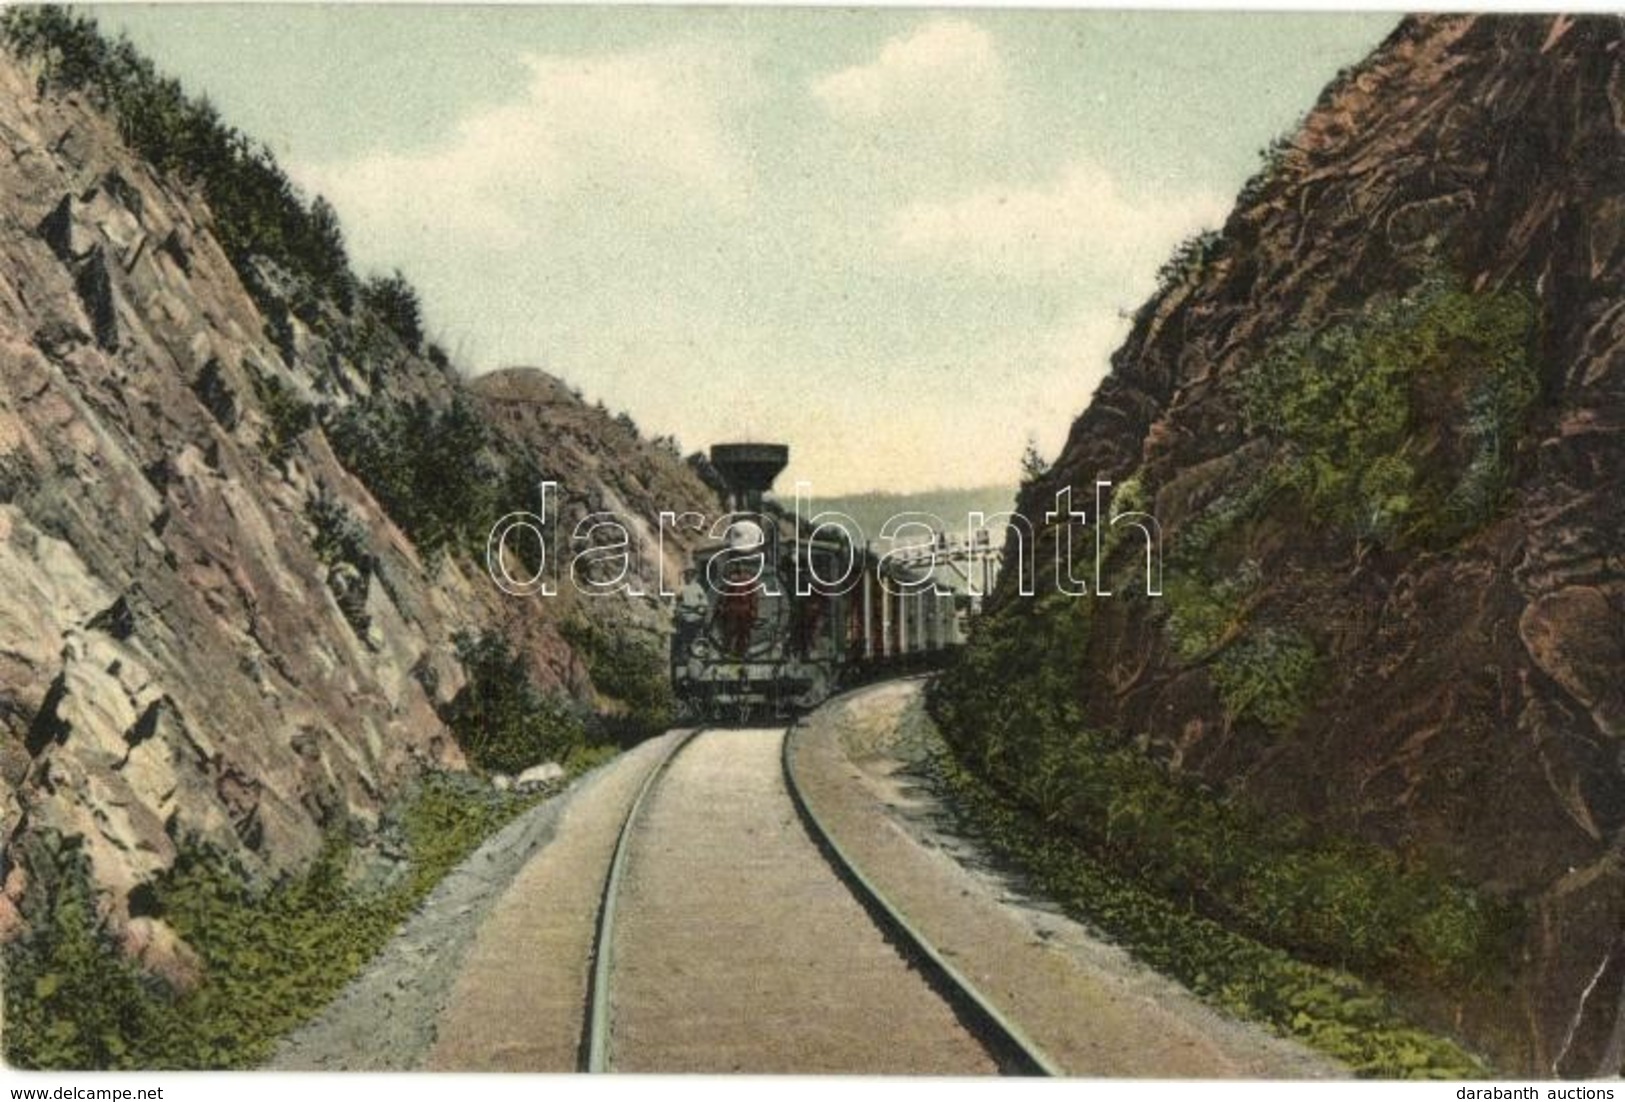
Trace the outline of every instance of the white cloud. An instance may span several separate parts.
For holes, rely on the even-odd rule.
[[[970,21],[959,18],[935,18],[910,33],[886,41],[875,61],[844,69],[818,79],[812,86],[813,95],[834,115],[864,121],[876,121],[924,111],[957,115],[962,121],[988,118],[1004,96],[1005,70],[992,36]]]
[[[1036,186],[989,186],[952,199],[914,202],[895,214],[888,229],[888,244],[898,255],[954,264],[1011,276],[1037,276],[1085,272],[1112,275],[1153,269],[1182,237],[1221,221],[1229,206],[1225,198],[1213,192],[1140,200],[1124,195],[1111,175],[1088,162],[1071,163],[1052,183]]]
[[[719,202],[740,194],[750,183],[749,167],[730,139],[723,114],[731,89],[716,60],[696,50],[662,50],[639,53],[582,57],[525,56],[529,79],[521,98],[475,112],[462,120],[449,140],[421,152],[382,151],[351,161],[295,169],[295,176],[310,190],[330,197],[349,225],[375,237],[449,230],[473,234],[487,244],[517,246],[565,200],[614,202],[617,196],[634,195],[641,204],[672,192]]]
[[[1130,323],[1110,310],[1081,306],[1046,326],[989,334],[985,343],[962,342],[946,353],[921,353],[866,365],[862,384],[822,386],[798,391],[794,407],[773,407],[755,427],[792,442],[792,468],[778,484],[784,491],[799,477],[812,481],[816,493],[841,493],[875,486],[875,471],[884,471],[887,488],[905,490],[1017,480],[1021,453],[1030,435],[1046,457],[1058,456],[1071,426],[1109,370],[1109,356],[1126,338]],[[817,378],[831,375],[829,364],[785,366],[786,376]],[[723,407],[712,415],[726,423],[731,411]]]

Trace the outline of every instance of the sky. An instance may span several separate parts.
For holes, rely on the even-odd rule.
[[[1127,317],[1154,288],[1156,269],[1186,235],[1219,225],[1269,140],[1291,127],[1340,67],[1361,59],[1395,25],[1397,15],[928,9],[264,5],[118,5],[88,9],[269,148],[307,195],[324,194],[339,212],[353,260],[365,273],[401,269],[422,294],[430,333],[471,373],[515,365],[543,367],[689,450],[744,438],[789,443],[793,460],[778,489],[805,479],[817,495],[1015,482],[1027,439],[1053,458],[1127,332]]]

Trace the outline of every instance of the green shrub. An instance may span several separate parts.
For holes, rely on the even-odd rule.
[[[1038,483],[1050,473],[1051,465],[1039,449],[1036,437],[1029,433],[1020,462],[1020,486],[1024,489]]]
[[[6,1017],[4,1035],[6,1061],[19,1068],[76,1069],[139,1066],[142,1052],[163,1043],[169,1004],[155,981],[145,980],[107,937],[97,917],[82,859],[77,856],[65,869],[31,889],[36,907],[29,933],[4,947]]]
[[[328,434],[340,459],[362,482],[425,556],[461,552],[483,563],[490,530],[504,514],[519,509],[539,510],[540,471],[532,456],[499,454],[499,443],[472,401],[459,393],[442,409],[422,399],[402,402],[382,396],[347,408],[328,425]]]
[[[597,690],[625,707],[619,716],[599,716],[596,724],[608,736],[626,745],[665,731],[674,722],[675,704],[667,658],[654,648],[627,635],[624,629],[607,629],[585,619],[566,621],[561,632],[585,662]]]
[[[313,406],[301,398],[293,388],[277,375],[250,370],[252,385],[267,419],[260,445],[273,462],[280,463],[291,454],[299,436],[315,425],[315,414]]]
[[[1157,275],[1158,294],[1164,294],[1173,288],[1199,275],[1221,254],[1225,244],[1224,238],[1217,231],[1205,230],[1189,236],[1182,240],[1168,260],[1159,269]]]
[[[313,547],[320,561],[329,566],[348,564],[359,569],[370,567],[373,558],[367,533],[361,523],[344,503],[329,493],[323,492],[312,497],[307,504],[306,513],[315,529]]]
[[[1238,195],[1236,206],[1240,208],[1250,207],[1259,202],[1281,174],[1288,155],[1294,147],[1293,136],[1302,129],[1303,123],[1301,119],[1290,130],[1272,139],[1268,145],[1258,150],[1259,167],[1245,183]]]
[[[468,680],[446,710],[445,720],[470,762],[482,769],[515,774],[541,762],[562,762],[585,745],[586,727],[573,702],[560,694],[540,692],[529,676],[524,660],[499,633],[458,636],[457,651]]]
[[[421,307],[417,292],[398,269],[387,277],[372,277],[362,284],[360,295],[362,305],[375,314],[397,335],[405,346],[414,352],[421,352],[423,343]]]

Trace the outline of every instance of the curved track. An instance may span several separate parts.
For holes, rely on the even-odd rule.
[[[622,826],[601,902],[580,1064],[589,1071],[978,1074],[1054,1074],[1054,1065],[984,1001],[846,861],[798,792],[782,730],[700,730],[679,742],[645,781]]]

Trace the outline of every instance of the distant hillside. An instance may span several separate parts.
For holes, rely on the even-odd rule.
[[[910,493],[873,492],[811,499],[811,513],[828,510],[844,513],[855,521],[866,538],[877,542],[884,524],[890,518],[911,512],[927,513],[941,519],[947,531],[962,536],[966,532],[970,513],[979,512],[989,517],[1014,510],[1016,495],[1015,486],[993,485],[960,489],[941,489]],[[1002,540],[1003,524],[995,523],[994,541]],[[794,504],[791,499],[782,502],[788,509]]]

